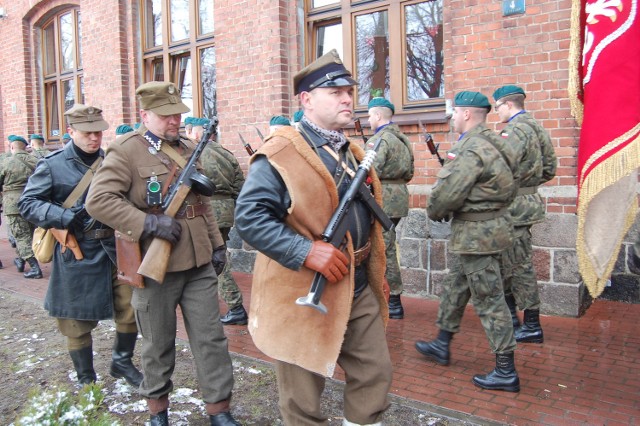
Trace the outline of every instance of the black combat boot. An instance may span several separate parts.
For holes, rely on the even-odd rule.
[[[430,342],[421,341],[417,341],[415,345],[418,352],[435,360],[438,364],[445,365],[449,365],[450,356],[449,345],[453,335],[453,333],[445,330],[440,330],[436,339]]]
[[[241,426],[241,423],[237,422],[232,416],[230,412],[224,412],[214,415],[210,415],[210,426]]]
[[[95,382],[96,380],[96,374],[93,367],[93,358],[92,347],[91,346],[76,350],[69,351],[75,369],[77,373],[78,382],[83,385]]]
[[[485,375],[475,375],[472,380],[475,385],[481,388],[491,390],[502,390],[510,392],[520,392],[520,387],[519,378],[515,369],[514,358],[514,352],[507,352],[509,353],[496,354],[496,366],[493,371]]]
[[[26,259],[30,266],[30,271],[23,274],[24,278],[35,279],[39,279],[43,277],[43,275],[37,260],[33,257]]]
[[[513,294],[505,294],[505,300],[509,308],[514,329],[515,331],[521,325],[517,314],[517,306],[515,298]]]
[[[241,305],[231,309],[220,319],[223,325],[246,325],[248,322],[248,315],[244,307]]]
[[[526,309],[524,312],[524,324],[515,331],[515,338],[517,342],[526,343],[543,343],[544,338],[542,329],[539,320],[539,309]]]
[[[18,257],[14,259],[14,264],[16,265],[17,269],[18,272],[23,273],[25,268],[26,261],[20,257]]]
[[[169,425],[168,414],[168,410],[164,410],[164,411],[158,413],[158,414],[150,416],[150,426],[167,426]]]
[[[388,304],[389,308],[389,319],[403,319],[404,315],[404,311],[401,302],[400,295],[390,295]]]
[[[132,360],[137,337],[137,333],[123,333],[117,332],[112,351],[112,361],[110,369],[111,376],[118,378],[123,378],[132,386],[139,387],[143,377],[142,373],[133,365]]]

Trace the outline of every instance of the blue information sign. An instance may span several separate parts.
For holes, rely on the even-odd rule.
[[[526,9],[525,6],[525,0],[503,0],[503,16],[507,16],[519,14],[524,14]]]

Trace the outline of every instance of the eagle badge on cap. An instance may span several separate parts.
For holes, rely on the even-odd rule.
[[[87,110],[88,115],[89,114],[93,114],[95,113],[95,109],[93,107],[89,107]]]
[[[169,85],[167,90],[168,90],[169,95],[170,94],[174,94],[175,93],[175,89],[173,85]]]

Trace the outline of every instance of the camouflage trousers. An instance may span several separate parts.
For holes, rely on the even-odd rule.
[[[386,276],[390,289],[390,295],[400,295],[403,291],[403,286],[400,269],[396,240],[397,238],[395,228],[398,224],[401,218],[392,218],[394,225],[394,229],[387,231],[383,231],[383,239],[385,244],[386,264]]]
[[[27,259],[33,257],[34,255],[32,248],[33,233],[35,229],[35,226],[19,215],[8,214],[7,217],[9,228],[16,241],[16,251],[19,257],[23,259]]]
[[[514,351],[516,347],[513,327],[509,310],[504,297],[503,284],[501,274],[501,257],[499,253],[492,255],[460,255],[453,265],[443,284],[436,325],[441,329],[455,333],[460,331],[460,325],[466,306],[470,299],[486,333],[491,349],[495,353],[502,353]]]
[[[511,276],[504,280],[504,289],[505,295],[512,294],[515,298],[517,305],[521,310],[529,309],[540,310],[540,300],[536,276],[532,261],[532,247],[530,226],[514,227],[514,242],[512,247],[504,252],[505,262],[510,265],[511,272]]]
[[[242,305],[243,303],[243,299],[242,294],[231,272],[231,265],[229,253],[227,251],[226,258],[226,263],[221,274],[218,277],[218,290],[220,295],[229,309],[233,309]],[[230,230],[230,228],[225,227],[219,229],[225,242],[227,241]]]

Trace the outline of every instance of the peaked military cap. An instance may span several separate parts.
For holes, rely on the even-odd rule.
[[[290,121],[286,117],[279,115],[277,116],[273,116],[270,120],[269,125],[272,126],[278,126],[276,125],[285,126],[289,126],[291,125]]]
[[[121,135],[125,134],[134,130],[132,127],[126,124],[122,124],[118,126],[115,131],[116,135]]]
[[[508,95],[520,94],[526,97],[526,95],[523,89],[517,86],[513,85],[506,85],[496,90],[493,94],[493,98],[497,101],[502,98]]]
[[[193,126],[204,126],[209,124],[210,120],[207,118],[191,117],[187,117],[184,122],[185,125],[189,124]]]
[[[295,123],[300,122],[304,114],[304,111],[302,110],[297,110],[293,115],[293,122]]]
[[[42,135],[38,134],[31,134],[30,137],[30,139],[34,139],[43,140],[44,142],[44,137]]]
[[[65,112],[69,126],[80,131],[87,132],[94,132],[103,131],[109,128],[109,124],[103,119],[102,110],[98,108],[81,104],[75,104],[72,108]]]
[[[383,97],[374,97],[369,101],[368,105],[368,109],[371,109],[373,107],[385,107],[391,110],[392,114],[395,114],[395,108],[393,104]]]
[[[470,91],[463,91],[456,94],[454,100],[454,106],[461,107],[465,106],[470,107],[491,109],[491,105],[488,100],[486,96],[478,92]]]
[[[20,142],[26,145],[27,145],[27,142],[24,137],[16,135],[10,135],[9,134],[8,139],[10,142]]]
[[[152,81],[143,84],[136,89],[136,95],[137,95],[142,109],[156,113],[163,116],[186,113],[190,111],[189,107],[183,103],[180,95],[180,91],[172,82],[166,82]]]
[[[352,77],[352,73],[345,68],[336,50],[333,49],[304,68],[294,76],[294,94],[298,94],[307,90],[307,92],[319,87],[332,87],[353,86],[359,84]]]

